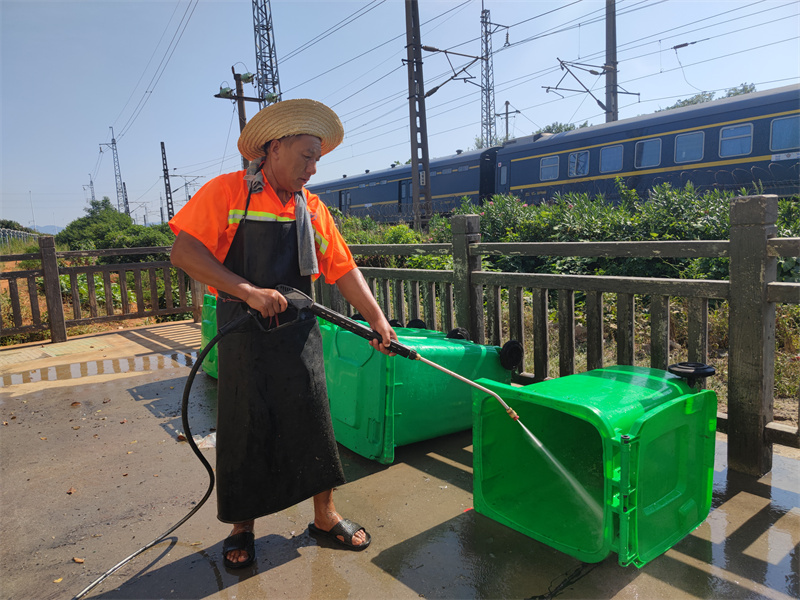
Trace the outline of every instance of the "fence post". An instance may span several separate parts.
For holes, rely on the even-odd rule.
[[[480,270],[481,262],[481,256],[469,256],[469,244],[480,242],[480,217],[476,215],[455,215],[451,219],[454,283],[454,293],[456,325],[468,329],[473,341],[480,344],[485,343],[484,326],[483,293],[482,289],[472,285],[471,276],[472,272]]]
[[[773,419],[774,362],[775,346],[775,304],[767,301],[767,284],[776,280],[777,259],[767,254],[767,240],[777,234],[777,196],[738,197],[731,200],[730,217],[730,284],[728,418],[728,466],[733,470],[757,476],[767,473],[772,469],[772,445],[765,439],[765,425]]]
[[[192,318],[194,323],[202,323],[203,318],[202,315],[204,303],[204,298],[206,291],[206,287],[203,283],[192,278],[190,278],[191,296],[192,294]]]
[[[51,340],[54,343],[67,341],[67,337],[64,312],[62,303],[58,267],[55,247],[54,236],[40,236],[39,241],[45,293]],[[32,296],[31,301],[37,301]]]

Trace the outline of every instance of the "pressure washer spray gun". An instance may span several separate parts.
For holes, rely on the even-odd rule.
[[[275,287],[286,299],[291,306],[299,311],[306,310],[319,317],[334,324],[367,340],[376,340],[383,342],[380,334],[361,323],[347,317],[313,301],[311,297],[293,287],[281,284]],[[394,353],[412,360],[417,360],[429,365],[495,398],[503,407],[512,419],[519,422],[519,416],[500,396],[488,389],[423,357],[415,350],[399,343],[392,339],[388,349]],[[516,359],[511,359],[509,364],[518,364],[521,359],[521,345],[515,351]]]
[[[187,378],[181,403],[182,423],[187,442],[208,473],[209,482],[205,495],[182,519],[159,536],[109,569],[76,595],[72,600],[81,600],[95,587],[123,566],[150,548],[162,541],[190,518],[201,508],[211,495],[215,482],[214,470],[192,438],[188,414],[189,397],[194,379],[206,356],[222,337],[235,330],[250,319],[259,320],[256,310],[248,309],[237,318],[219,327],[217,335],[208,342],[195,361]],[[299,312],[305,310],[365,339],[382,341],[382,337],[376,332],[364,325],[315,302],[306,294],[290,286],[279,285],[275,288],[286,298],[287,302]],[[413,360],[419,360],[495,398],[540,448],[541,444],[526,428],[515,411],[508,406],[496,393],[419,355],[416,351],[392,340],[389,348],[391,352]],[[516,342],[508,342],[501,352],[501,362],[507,369],[520,363],[522,358],[522,347]]]

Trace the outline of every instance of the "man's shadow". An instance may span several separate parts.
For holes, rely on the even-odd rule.
[[[299,548],[316,544],[306,533],[289,538],[274,534],[257,537],[255,541],[256,559],[252,565],[238,570],[228,569],[223,564],[222,541],[203,549],[191,548],[188,555],[177,560],[165,560],[168,553],[174,552],[179,543],[176,537],[170,537],[148,551],[149,562],[132,576],[116,574],[99,585],[99,589],[109,588],[115,580],[118,588],[86,596],[90,599],[128,599],[155,600],[164,598],[189,599],[203,598],[238,584],[261,573],[265,573],[301,557]],[[151,571],[153,565],[163,565]],[[144,561],[143,557],[133,561]]]

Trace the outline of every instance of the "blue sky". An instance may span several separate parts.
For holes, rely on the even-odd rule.
[[[221,85],[233,86],[232,65],[239,72],[256,71],[251,0],[82,0],[78,1],[0,0],[0,217],[29,226],[63,225],[85,214],[91,175],[97,199],[108,195],[116,206],[114,167],[110,146],[112,125],[132,215],[138,223],[159,222],[164,186],[160,143],[165,142],[176,211],[198,187],[216,175],[241,168],[236,148],[238,129],[234,103],[214,97]],[[347,134],[342,146],[322,159],[312,184],[381,168],[410,157],[408,116],[404,2],[397,0],[307,2],[300,0],[271,0],[281,90],[285,98],[309,97],[325,102],[341,116]],[[789,0],[617,0],[619,84],[634,95],[620,95],[620,119],[650,113],[703,90],[718,93],[747,81],[762,90],[800,82],[800,3]],[[594,65],[603,64],[605,43],[604,0],[484,0],[497,29],[492,41],[496,112],[503,112],[506,100],[517,113],[510,118],[510,135],[526,135],[552,122],[601,123],[605,118],[590,96],[572,92],[548,93],[544,86],[556,86],[563,75],[557,59]],[[445,156],[474,147],[481,121],[480,70],[475,64],[468,72],[473,81],[452,80],[427,99],[430,157]],[[480,1],[419,0],[423,44],[475,56],[480,54]],[[423,57],[426,90],[443,82],[453,73],[446,55],[424,52]],[[604,79],[583,71],[580,80],[603,100]],[[452,65],[458,70],[470,59],[451,55]],[[561,87],[576,89],[580,86],[567,75]],[[505,134],[504,119],[497,119],[497,133]],[[246,104],[248,117],[256,112],[256,104]],[[253,85],[245,85],[245,95],[256,95]]]

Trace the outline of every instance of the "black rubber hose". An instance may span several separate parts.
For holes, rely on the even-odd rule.
[[[73,600],[79,600],[100,583],[134,558],[162,541],[174,531],[187,521],[200,509],[210,496],[214,488],[215,480],[213,469],[196,444],[192,437],[188,417],[188,400],[194,379],[205,358],[211,350],[219,341],[226,334],[243,324],[248,318],[255,318],[254,314],[248,311],[240,317],[219,329],[215,337],[211,339],[198,356],[191,370],[184,387],[181,406],[182,418],[182,424],[187,441],[194,452],[208,472],[209,484],[206,493],[197,505],[178,522],[158,537],[118,563],[103,574],[73,598]]]

